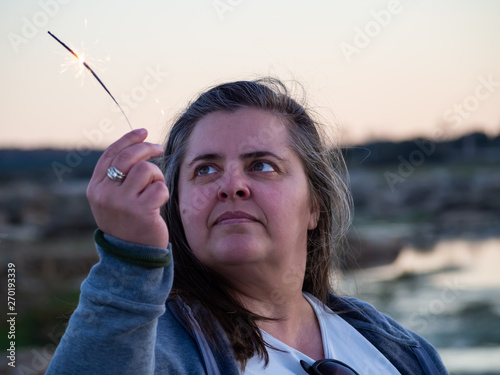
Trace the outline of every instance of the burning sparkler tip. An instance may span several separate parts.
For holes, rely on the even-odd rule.
[[[96,74],[85,61],[82,56],[81,60],[80,57],[70,48],[53,34],[49,31],[48,32],[49,36],[50,35],[56,40],[73,55],[77,58],[81,65],[83,65],[94,77],[100,84],[102,87],[109,95],[119,108],[124,116],[127,122],[131,129],[133,129],[133,128],[125,113],[119,104],[104,84],[99,78]]]

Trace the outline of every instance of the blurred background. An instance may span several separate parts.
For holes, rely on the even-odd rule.
[[[0,127],[0,273],[2,300],[7,301],[7,264],[14,263],[16,274],[16,368],[9,367],[5,356],[0,359],[0,374],[42,374],[78,301],[79,286],[97,259],[92,238],[95,225],[84,193],[97,159],[107,146],[130,129],[123,116],[107,94],[75,58],[46,33],[51,31],[87,61],[118,101],[135,128],[147,127],[152,142],[162,143],[173,117],[200,91],[219,82],[270,75],[302,84],[309,104],[323,120],[331,137],[343,148],[350,172],[355,208],[354,223],[348,239],[354,257],[344,265],[344,276],[335,284],[339,293],[362,298],[429,340],[438,349],[451,374],[500,375],[500,203],[500,22],[500,3],[494,0],[462,1],[397,1],[197,0],[181,2],[147,1],[108,1],[30,0],[0,3],[1,54]],[[9,348],[7,319],[2,319],[0,342],[3,350]]]

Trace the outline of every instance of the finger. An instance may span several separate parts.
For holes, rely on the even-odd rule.
[[[124,149],[111,161],[111,165],[119,170],[125,174],[129,174],[130,171],[136,164],[158,156],[163,153],[163,147],[158,144],[154,144],[146,142],[135,144]],[[103,179],[107,176],[104,173],[102,177]]]
[[[135,144],[143,142],[146,138],[148,133],[146,129],[136,129],[126,134],[119,139],[108,147],[101,156],[95,167],[94,171],[94,175],[99,177],[106,174],[108,168],[111,167],[111,163],[118,153],[125,148]]]
[[[169,192],[168,188],[165,183],[160,181],[156,181],[151,184],[147,186],[145,190],[141,194],[138,200],[143,206],[152,209],[158,209],[165,205],[169,198]]]
[[[133,196],[137,196],[141,194],[149,185],[155,182],[161,182],[165,185],[165,180],[163,174],[159,168],[159,167],[150,162],[146,161],[140,161],[133,166],[129,172],[125,180],[122,185],[124,190],[129,193]]]

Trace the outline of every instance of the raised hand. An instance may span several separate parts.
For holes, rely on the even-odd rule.
[[[144,129],[137,129],[125,135],[108,147],[99,160],[96,166],[87,190],[87,196],[98,227],[104,232],[122,240],[140,244],[165,248],[168,246],[169,238],[167,226],[160,214],[160,208],[168,201],[169,195],[162,172],[158,167],[146,160],[162,155],[163,149],[161,145],[144,142],[148,132]],[[118,179],[112,180],[108,175],[108,170],[111,166],[126,176],[123,180]]]

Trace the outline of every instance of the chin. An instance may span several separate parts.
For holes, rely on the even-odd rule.
[[[253,263],[265,259],[265,252],[263,246],[248,238],[246,239],[238,240],[232,239],[229,241],[220,243],[211,251],[212,257],[215,263],[221,265],[221,264],[228,265],[241,265]]]

